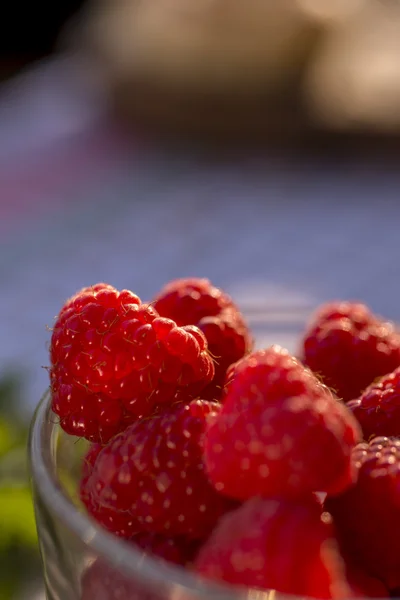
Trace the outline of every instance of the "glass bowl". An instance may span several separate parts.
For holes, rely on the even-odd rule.
[[[77,485],[82,457],[87,448],[86,442],[65,434],[59,426],[57,417],[51,411],[50,393],[46,392],[36,411],[32,422],[29,445],[30,469],[36,518],[46,591],[48,600],[234,600],[248,599],[267,600],[276,592],[246,591],[242,592],[236,588],[209,583],[187,570],[158,561],[149,557],[105,531],[82,510],[77,495]],[[279,311],[272,311],[267,315],[253,311],[247,315],[259,348],[278,342],[293,352],[295,342],[305,322],[303,311],[293,311],[283,314]]]

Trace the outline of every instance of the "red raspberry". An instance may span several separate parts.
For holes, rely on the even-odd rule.
[[[219,408],[218,404],[200,400],[196,400],[187,405],[179,404],[160,414],[149,419],[139,420],[105,446],[98,456],[89,480],[84,484],[81,494],[90,514],[97,518],[100,510],[102,525],[107,514],[106,527],[113,532],[113,521],[121,516],[137,522],[137,532],[142,530],[175,536],[182,535],[203,539],[211,530],[220,516],[233,506],[233,502],[219,495],[209,483],[204,470],[202,442],[207,418],[216,415]]]
[[[82,580],[82,600],[165,600],[165,595],[156,593],[142,587],[132,579],[128,578],[101,560],[98,560],[85,571]],[[191,562],[198,549],[198,543],[182,538],[168,538],[159,535],[146,533],[137,535],[129,542],[140,547],[144,554],[149,554],[174,564],[185,565]]]
[[[53,398],[53,410],[59,415],[61,424],[67,433],[85,437],[91,441],[104,443],[140,416],[148,416],[159,406],[181,400],[187,401],[196,396],[214,377],[213,361],[209,356],[206,339],[196,327],[177,327],[172,320],[161,318],[151,306],[142,304],[139,298],[127,290],[120,292],[110,286],[99,284],[91,288],[86,288],[74,296],[62,309],[54,327],[51,342],[51,379]]]
[[[94,443],[90,445],[83,459],[81,473],[81,483],[87,481],[91,475],[95,462],[99,454],[103,447],[101,444]]]
[[[275,346],[266,350],[255,352],[232,368],[234,379],[228,384],[222,410],[210,421],[205,440],[205,455],[207,471],[217,490],[233,498],[246,499],[256,495],[271,496],[297,496],[314,491],[326,491],[336,493],[346,488],[352,480],[351,465],[351,450],[361,437],[357,423],[349,410],[330,393],[312,374],[285,350]]]
[[[236,385],[237,380],[245,381],[260,371],[260,366],[264,364],[263,369],[268,378],[268,395],[278,399],[284,394],[288,396],[295,396],[306,394],[316,398],[320,396],[321,392],[330,393],[326,386],[307,368],[285,349],[278,345],[273,345],[268,348],[255,351],[230,366],[227,372],[224,388],[224,397],[229,394],[231,387]]]
[[[400,440],[392,440],[380,437],[372,439],[369,443],[361,443],[353,451],[353,465],[358,474],[357,482],[341,495],[327,500],[326,508],[332,513],[342,547],[347,556],[351,557],[369,573],[382,581],[389,589],[400,586],[400,521],[399,517],[400,495]]]
[[[154,300],[154,306],[161,316],[171,318],[179,325],[196,325],[204,334],[207,339],[209,350],[215,361],[215,375],[212,383],[201,395],[211,399],[220,397],[227,368],[233,363],[237,361],[251,350],[253,343],[249,329],[241,313],[230,297],[220,289],[212,285],[208,279],[191,278],[174,280],[165,286]]]
[[[60,424],[66,433],[104,444],[122,430],[138,418],[127,411],[122,403],[103,394],[92,394],[85,390],[82,386],[65,383],[69,378],[62,368],[52,369],[51,376],[52,398],[52,409],[60,418]]]
[[[212,285],[208,279],[194,278],[187,278],[174,280],[165,285],[154,300],[154,306],[159,314],[172,319],[180,326],[192,324],[196,324],[205,317],[214,316],[218,315],[227,308],[237,310],[236,306],[230,297],[220,289]]]
[[[379,598],[381,599],[389,597],[389,592],[383,583],[376,578],[371,576],[359,567],[352,564],[350,565],[346,565],[346,576],[351,592],[351,598],[363,598],[367,597],[372,598]]]
[[[336,391],[337,395],[345,401],[357,398],[363,390],[377,378],[390,372],[400,365],[400,337],[391,323],[383,322],[363,304],[346,302],[337,302],[324,305],[317,312],[305,335],[303,346],[304,361],[310,369],[321,376],[326,384]]]
[[[391,373],[383,377],[378,381],[369,386],[358,399],[349,401],[347,405],[352,411],[362,428],[364,437],[367,440],[374,436],[400,437],[400,367]]]
[[[91,476],[95,462],[103,446],[99,444],[92,444],[83,460],[82,465],[80,485],[79,489],[81,500],[88,509],[90,515],[95,519],[97,523],[101,525],[106,529],[113,532],[116,536],[128,539],[135,535],[140,527],[130,513],[122,512],[117,515],[110,515],[108,510],[92,502],[88,486],[88,482]]]
[[[248,501],[241,507],[223,518],[201,550],[195,564],[199,572],[209,578],[251,588],[271,589],[286,594],[292,594],[304,597],[327,598],[350,596],[350,591],[346,584],[342,562],[336,544],[329,516],[323,518],[319,504],[309,499],[294,503],[283,500],[254,498]]]
[[[199,329],[201,330],[207,339],[209,351],[214,359],[215,371],[215,375],[213,380],[202,392],[202,397],[206,397],[212,399],[220,399],[223,392],[223,388],[227,370],[233,364],[251,351],[253,344],[248,328],[240,312],[232,309],[227,309],[217,316],[209,317],[204,317],[198,324]]]
[[[97,559],[94,563],[89,566],[83,574],[81,584],[82,589],[80,599],[83,600],[165,600],[165,596],[162,591],[158,593],[155,590],[156,585],[150,589],[128,577],[104,561]]]
[[[125,539],[130,539],[140,531],[141,527],[140,525],[130,512],[124,511],[116,512],[110,511],[108,507],[104,507],[97,502],[93,501],[89,489],[81,487],[81,498],[90,516],[100,525],[105,529],[112,533],[116,536]]]
[[[148,555],[152,555],[171,563],[184,566],[191,564],[198,553],[201,542],[185,537],[177,537],[173,538],[158,534],[146,532],[141,532],[133,537],[130,541],[141,549],[144,554]]]
[[[101,282],[90,286],[83,288],[77,292],[67,300],[61,308],[58,315],[58,319],[68,310],[74,307],[77,301],[82,308],[84,306],[92,301],[91,297],[91,293],[104,292],[108,291],[110,292],[114,292],[115,288],[109,284]]]

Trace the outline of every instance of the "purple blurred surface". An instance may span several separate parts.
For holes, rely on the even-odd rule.
[[[2,251],[0,255],[1,290],[0,299],[0,373],[19,368],[25,374],[27,406],[31,410],[46,385],[47,341],[50,335],[46,330],[64,299],[79,287],[103,280],[120,287],[130,287],[147,300],[166,281],[177,276],[206,276],[232,293],[254,322],[266,311],[276,320],[276,340],[295,350],[296,336],[309,312],[319,302],[333,298],[361,298],[389,318],[400,318],[398,263],[400,247],[400,175],[397,168],[358,161],[330,161],[323,159],[252,158],[221,162],[196,159],[181,152],[128,143],[104,118],[104,103],[85,86],[67,59],[43,64],[3,89],[0,98],[0,218]],[[274,342],[270,335],[263,342]]]

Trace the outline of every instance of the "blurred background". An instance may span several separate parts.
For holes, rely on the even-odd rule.
[[[400,1],[394,0],[173,0],[60,0],[52,5],[25,2],[9,3],[0,23],[0,276],[0,600],[42,600],[39,559],[26,470],[25,447],[28,421],[46,385],[48,330],[63,301],[80,287],[101,281],[132,289],[147,300],[171,277],[205,276],[232,294],[255,325],[267,311],[277,322],[264,336],[264,343],[279,342],[293,350],[309,313],[319,303],[332,298],[360,299],[388,318],[400,320],[399,258],[400,254]]]

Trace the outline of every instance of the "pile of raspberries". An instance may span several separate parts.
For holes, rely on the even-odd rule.
[[[152,559],[176,564],[202,578],[242,591],[265,590],[311,598],[398,597],[400,586],[400,335],[395,326],[372,313],[363,303],[333,302],[320,306],[305,329],[296,358],[278,345],[254,350],[252,334],[236,303],[223,291],[204,279],[191,278],[169,282],[152,301],[144,304],[136,294],[101,283],[80,290],[64,304],[52,328],[49,368],[52,408],[66,434],[88,440],[79,483],[80,498],[88,514],[96,523]],[[99,558],[82,573],[82,600],[100,597],[106,600],[157,600],[157,590],[144,591]]]

